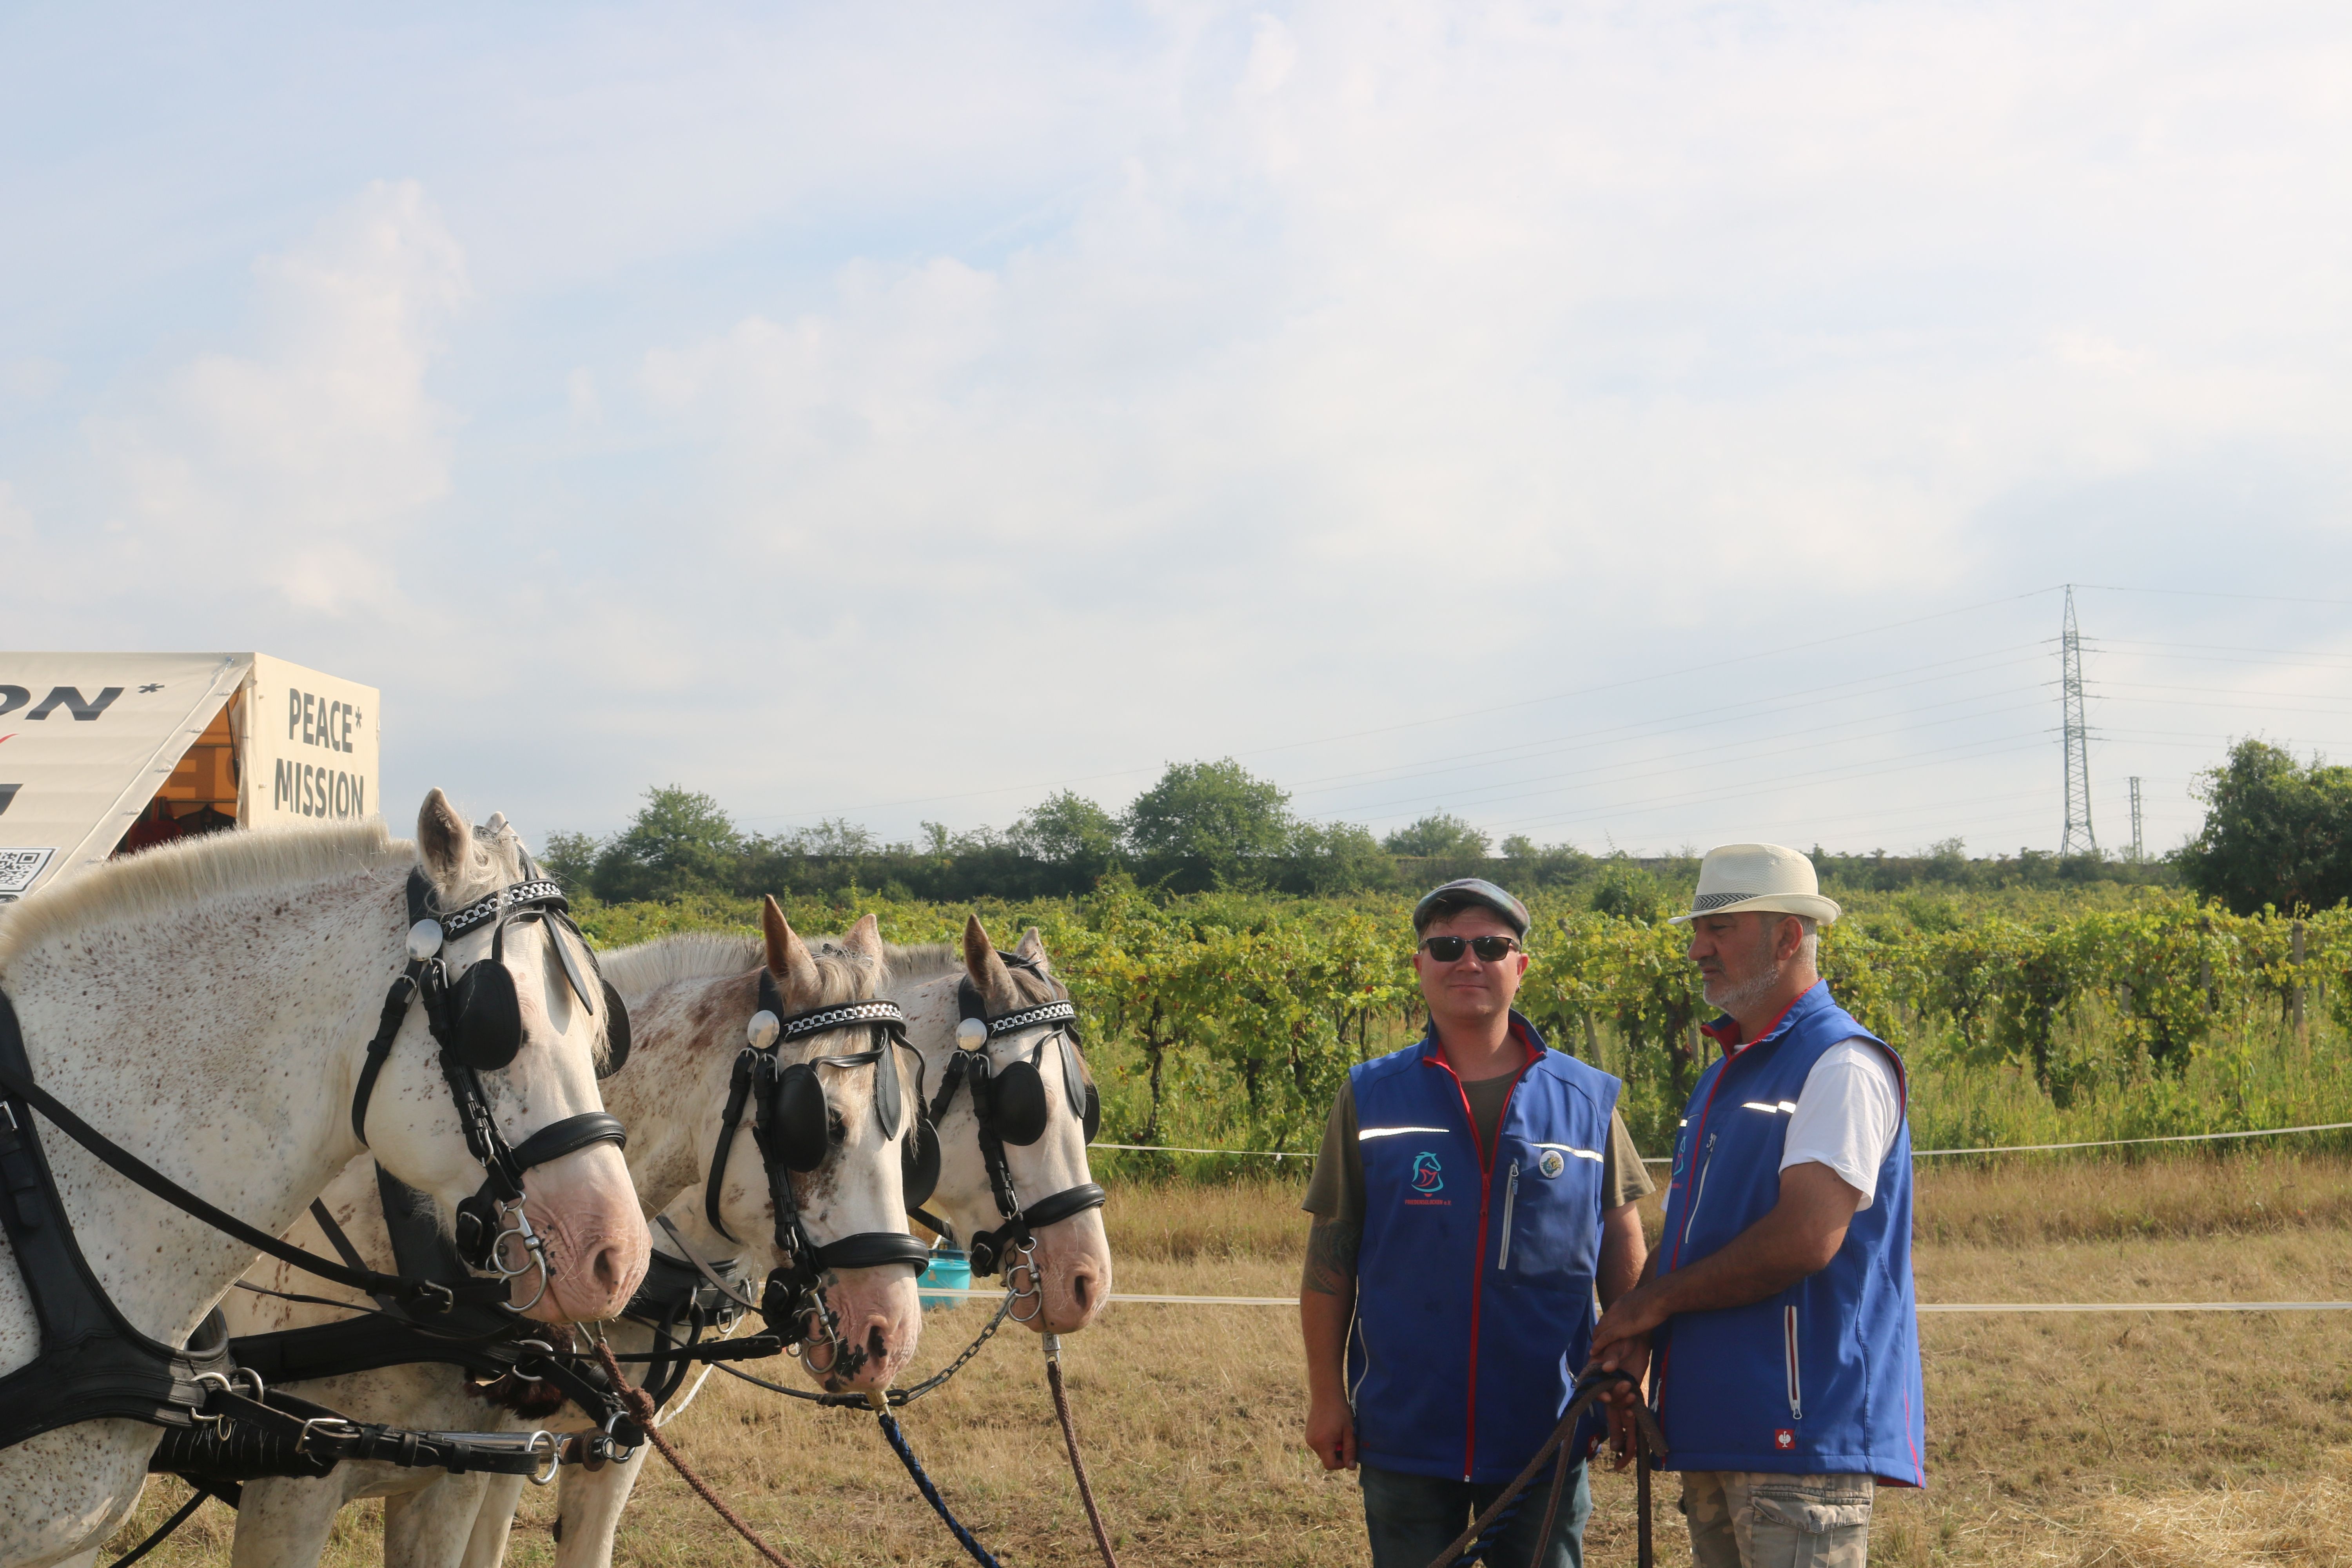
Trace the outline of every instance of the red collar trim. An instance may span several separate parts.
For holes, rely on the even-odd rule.
[[[1810,987],[1808,992],[1792,1000],[1753,1041],[1739,1040],[1738,1020],[1727,1016],[1723,1023],[1700,1025],[1701,1031],[1716,1040],[1727,1057],[1737,1056],[1753,1044],[1769,1037],[1783,1023],[1791,1010],[1810,993]]]
[[[1515,1074],[1522,1074],[1543,1058],[1546,1049],[1537,1044],[1529,1029],[1514,1012],[1510,1019],[1509,1034],[1526,1049],[1526,1058]],[[1426,1037],[1426,1048],[1423,1058],[1425,1064],[1437,1065],[1459,1079],[1433,1025]]]

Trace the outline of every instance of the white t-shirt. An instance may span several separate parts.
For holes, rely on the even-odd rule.
[[[1855,1038],[1830,1047],[1812,1065],[1791,1114],[1780,1170],[1809,1162],[1824,1164],[1862,1194],[1861,1210],[1871,1207],[1876,1179],[1899,1129],[1903,1100],[1894,1069],[1885,1054],[1867,1040]]]

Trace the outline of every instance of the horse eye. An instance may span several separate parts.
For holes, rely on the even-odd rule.
[[[837,1144],[846,1142],[846,1121],[838,1110],[828,1108],[828,1131],[831,1142]]]

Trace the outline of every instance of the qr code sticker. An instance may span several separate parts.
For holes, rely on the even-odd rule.
[[[0,847],[0,894],[14,895],[25,893],[56,852],[55,848],[20,848]]]

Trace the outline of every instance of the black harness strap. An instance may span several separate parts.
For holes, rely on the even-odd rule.
[[[96,1279],[71,1230],[31,1115],[29,1062],[13,1005],[0,994],[0,1218],[32,1304],[40,1335],[40,1352],[31,1363],[0,1377],[0,1448],[79,1421],[114,1415],[164,1426],[187,1426],[205,1395],[199,1375],[223,1376],[228,1364],[226,1332],[211,1343],[180,1350],[149,1338],[127,1321]]]

